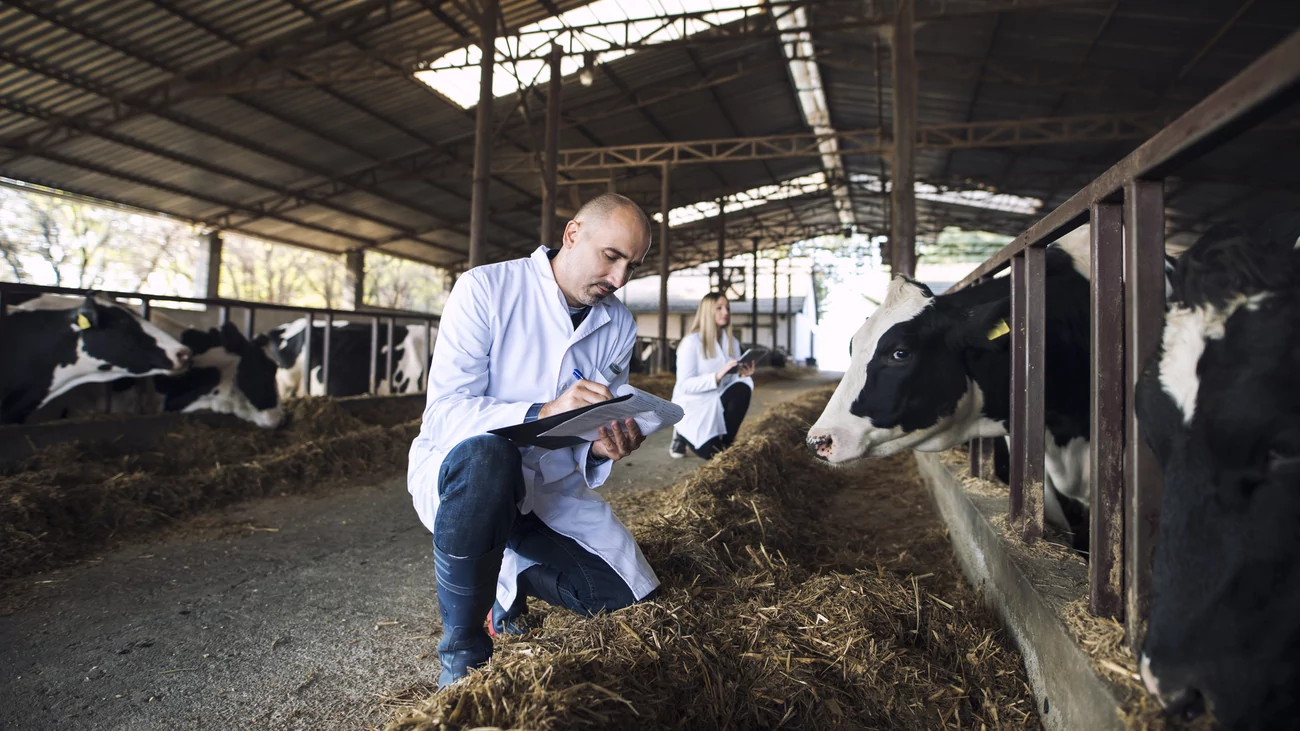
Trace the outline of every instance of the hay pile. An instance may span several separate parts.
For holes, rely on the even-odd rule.
[[[305,491],[337,478],[368,474],[391,474],[405,468],[407,451],[420,426],[418,421],[387,427],[363,423],[330,399],[315,397],[288,403],[289,425],[272,433],[250,425],[214,427],[192,422],[168,437],[165,447],[157,451],[122,454],[110,445],[79,446],[70,443],[47,447],[0,475],[0,579],[41,571],[85,556],[116,541],[237,500],[277,493]]]
[[[630,384],[635,387],[664,399],[671,399],[672,393],[676,380],[676,374],[669,372],[664,373],[650,374],[635,373],[630,375]],[[788,366],[784,368],[759,368],[752,377],[757,384],[797,380],[818,375],[819,371],[815,368],[804,366]]]
[[[629,525],[663,583],[659,599],[591,619],[535,607],[545,618],[542,628],[524,637],[500,641],[491,667],[434,696],[428,687],[412,689],[393,704],[403,706],[388,731],[497,727],[539,729],[610,727],[653,728],[1037,728],[1039,724],[1019,660],[973,593],[959,582],[944,536],[925,499],[909,455],[873,462],[856,471],[831,471],[814,462],[803,447],[803,434],[831,393],[824,389],[760,420],[748,437],[676,487],[638,498],[635,514],[655,516]]]
[[[669,372],[652,374],[636,373],[629,375],[630,385],[664,399],[671,399],[673,390],[676,380],[676,374]]]

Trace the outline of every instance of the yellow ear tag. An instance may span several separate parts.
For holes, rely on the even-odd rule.
[[[78,327],[82,330],[87,330],[91,328],[91,324],[88,318],[83,314],[79,313],[77,319],[77,323]]]
[[[992,341],[1010,332],[1010,329],[1006,321],[1007,320],[1001,320],[988,332],[987,336],[988,340]]]

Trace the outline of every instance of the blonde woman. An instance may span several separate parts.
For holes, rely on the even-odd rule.
[[[730,303],[723,294],[715,292],[706,295],[700,303],[691,329],[678,345],[676,380],[672,400],[684,409],[685,415],[675,430],[670,452],[673,458],[684,458],[686,445],[700,457],[707,460],[732,444],[749,406],[753,385],[754,363],[740,364],[737,359],[743,354],[739,343],[732,335],[730,329]]]

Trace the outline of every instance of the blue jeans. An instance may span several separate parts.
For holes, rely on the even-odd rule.
[[[636,601],[628,585],[602,558],[589,552],[572,539],[557,533],[534,514],[522,515],[516,506],[525,493],[520,450],[510,441],[494,435],[481,435],[465,440],[452,449],[441,465],[438,484],[440,502],[435,521],[433,544],[440,552],[457,557],[494,557],[499,570],[501,548],[506,545],[521,556],[537,563],[519,575],[517,603],[505,613],[512,616],[524,611],[524,597],[532,596],[587,616],[603,610],[616,610]]]

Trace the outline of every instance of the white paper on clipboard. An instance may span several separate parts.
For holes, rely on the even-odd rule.
[[[617,388],[616,397],[631,394],[631,398],[624,401],[596,407],[541,434],[545,437],[579,437],[588,441],[597,441],[601,438],[597,430],[613,421],[634,418],[642,433],[646,436],[664,427],[674,425],[684,417],[684,411],[680,406],[625,384]]]

